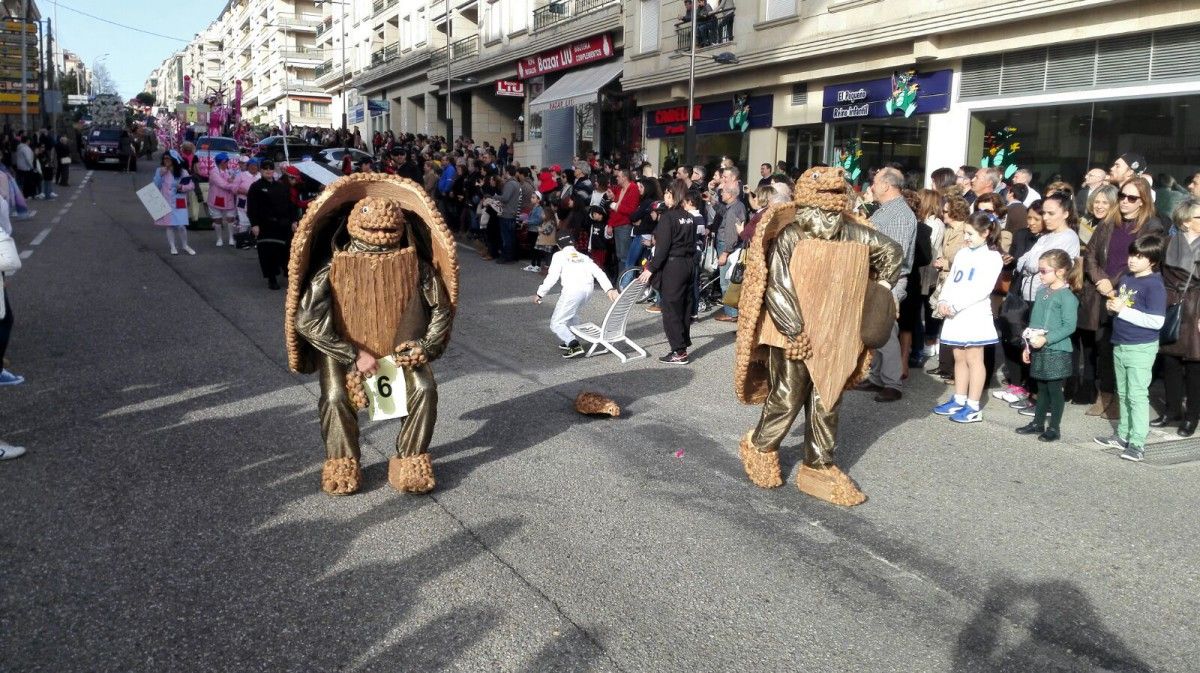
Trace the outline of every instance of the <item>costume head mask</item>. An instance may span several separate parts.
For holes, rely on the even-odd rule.
[[[387,246],[398,246],[404,238],[406,223],[401,205],[398,201],[375,197],[366,197],[356,202],[350,213],[347,222],[347,228],[352,238],[372,245]]]
[[[841,213],[849,208],[849,203],[844,169],[840,167],[815,167],[807,170],[796,182],[794,199],[797,210],[796,218],[808,232],[820,238],[830,238],[837,233],[842,220]]]

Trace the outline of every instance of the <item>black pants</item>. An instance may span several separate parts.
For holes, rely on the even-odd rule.
[[[18,183],[24,197],[28,199],[41,192],[41,175],[35,171],[25,171],[17,170]]]
[[[286,272],[289,253],[289,245],[285,242],[274,239],[261,238],[257,242],[256,247],[263,277],[273,281],[280,272]]]
[[[1113,358],[1113,346],[1111,342],[1111,324],[1101,324],[1098,329],[1093,332],[1084,332],[1081,336],[1081,346],[1084,351],[1085,360],[1083,365],[1085,384],[1088,372],[1094,372],[1095,387],[1102,393],[1116,393],[1115,373]]]
[[[660,273],[660,277],[656,286],[661,294],[661,314],[665,333],[672,351],[681,351],[690,347],[690,314],[688,310],[689,297],[692,283],[693,257],[670,257]]]
[[[3,367],[3,359],[6,353],[11,334],[14,319],[12,309],[6,292],[4,297],[5,307],[5,315],[3,319],[0,319],[0,368]]]
[[[56,184],[60,186],[69,186],[69,174],[70,164],[62,164],[60,163],[57,168],[57,173]]]
[[[1166,407],[1165,415],[1169,418],[1183,418],[1195,424],[1200,418],[1200,361],[1191,361],[1170,355],[1162,355],[1162,375],[1165,389]],[[1186,416],[1183,414],[1186,400]]]

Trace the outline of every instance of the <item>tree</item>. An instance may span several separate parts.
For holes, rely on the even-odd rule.
[[[149,107],[153,106],[156,102],[156,97],[153,93],[147,92],[142,92],[136,95],[136,100],[144,106]]]
[[[71,70],[62,74],[59,78],[59,88],[63,95],[75,95],[84,93],[80,87],[77,71]]]
[[[113,94],[118,93],[118,87],[108,70],[105,64],[99,63],[94,68],[92,74],[92,93],[97,94]]]

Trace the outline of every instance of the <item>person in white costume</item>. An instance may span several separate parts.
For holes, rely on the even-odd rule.
[[[987,373],[984,358],[984,348],[998,342],[991,306],[991,296],[1003,264],[1001,254],[990,248],[999,232],[999,219],[988,211],[979,211],[972,215],[963,230],[964,247],[954,257],[949,275],[941,293],[936,312],[944,321],[940,337],[941,345],[954,349],[955,372],[954,376],[955,392],[952,398],[934,409],[934,413],[945,416],[958,423],[981,422],[980,402]]]
[[[570,331],[570,327],[579,323],[578,311],[589,299],[596,282],[606,292],[610,301],[615,301],[619,294],[603,271],[590,257],[577,251],[574,246],[573,238],[569,234],[558,237],[560,250],[553,255],[547,276],[535,294],[534,303],[538,305],[554,285],[561,281],[562,289],[551,319],[550,328],[561,341],[559,346],[564,358],[574,358],[584,354],[584,350]]]

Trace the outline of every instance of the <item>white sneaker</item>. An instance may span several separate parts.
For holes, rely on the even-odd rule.
[[[40,194],[35,194],[32,198],[35,200],[44,200],[44,195],[39,193]]]
[[[59,195],[55,192],[51,192],[50,197],[51,198],[58,198]]]
[[[0,443],[0,461],[14,459],[24,455],[27,452],[25,448]]]
[[[197,254],[195,250],[188,246],[184,246],[184,250],[187,254],[191,255],[195,255]]]
[[[219,238],[216,241],[216,247],[222,247],[223,245],[223,239]]]
[[[170,250],[170,254],[173,255],[179,255],[178,250],[173,248],[173,249]]]

